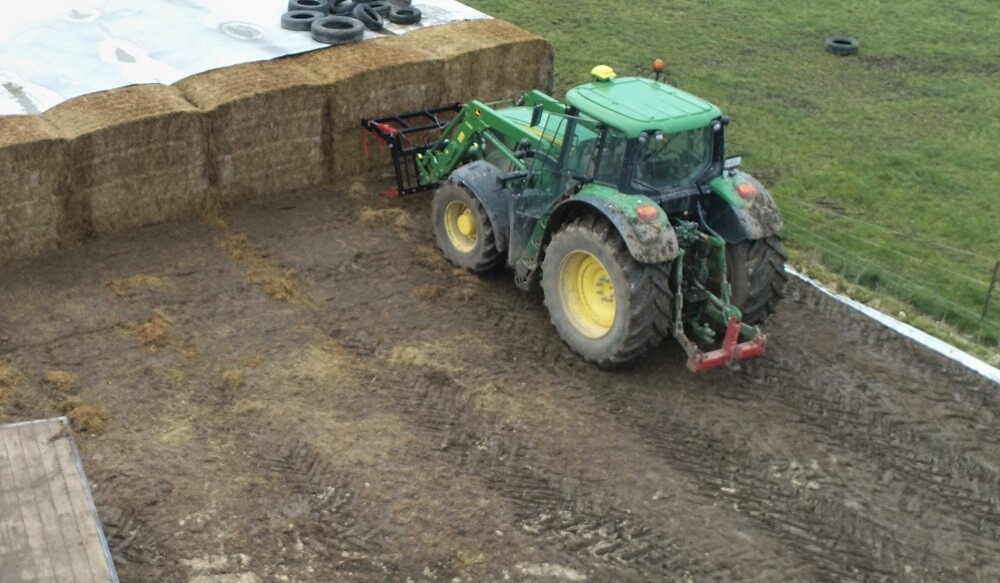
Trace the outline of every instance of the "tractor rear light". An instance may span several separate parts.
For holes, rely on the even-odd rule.
[[[655,222],[660,214],[657,206],[650,204],[641,204],[636,207],[636,214],[639,220],[646,222]]]
[[[756,197],[758,193],[756,189],[753,184],[747,183],[742,183],[736,186],[736,191],[739,197],[747,201],[752,201]]]

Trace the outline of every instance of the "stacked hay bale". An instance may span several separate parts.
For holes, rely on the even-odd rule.
[[[534,89],[551,90],[553,79],[553,50],[549,42],[502,20],[489,19],[471,21],[426,28],[392,40],[413,49],[424,49],[443,61],[441,77],[444,81],[443,102],[466,101],[472,99],[488,101],[515,97],[525,91]]]
[[[68,148],[70,179],[66,206],[70,223],[77,225],[76,238],[90,233],[103,234],[154,223],[190,214],[202,206],[209,185],[206,161],[207,147],[206,127],[200,111],[190,103],[175,88],[158,85],[141,85],[86,95],[65,102],[43,114],[70,140]]]
[[[385,157],[363,155],[361,119],[474,98],[487,101],[510,97],[531,89],[552,87],[552,48],[546,41],[500,20],[480,20],[425,28],[402,35],[331,48],[267,62],[246,64],[192,76],[171,86],[139,85],[82,96],[58,105],[41,116],[0,117],[0,263],[80,241],[87,235],[109,233],[195,214],[218,193],[224,202],[236,202],[341,179],[387,164]]]
[[[256,198],[326,182],[328,175],[325,133],[329,134],[326,91],[310,72],[290,59],[245,64],[207,72],[184,79],[174,84],[191,102],[205,112],[209,131],[208,165],[211,181],[224,203]]]
[[[364,155],[360,122],[362,118],[432,106],[440,103],[443,89],[442,62],[429,52],[401,43],[385,42],[389,39],[378,39],[295,56],[293,62],[312,72],[324,85],[328,97],[329,141],[331,145],[330,173],[332,179],[353,175],[385,163],[384,159]]]
[[[55,127],[39,116],[0,116],[0,264],[14,258],[30,256],[55,248],[59,240],[59,227],[63,220],[64,214],[62,194],[66,183],[66,143]]]

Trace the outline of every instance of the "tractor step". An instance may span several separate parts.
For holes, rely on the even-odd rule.
[[[724,338],[720,348],[709,352],[693,351],[689,353],[687,367],[693,372],[699,372],[722,365],[734,368],[738,361],[754,357],[763,354],[766,342],[766,337],[759,333],[743,343],[738,342],[742,326],[737,318],[731,317],[728,321]]]
[[[387,193],[391,196],[403,196],[433,189],[437,184],[420,184],[417,155],[438,145],[443,130],[462,108],[462,102],[444,105],[374,118],[361,120],[362,127],[388,145],[391,153],[397,186],[395,190]],[[367,134],[364,134],[362,144],[367,157]]]

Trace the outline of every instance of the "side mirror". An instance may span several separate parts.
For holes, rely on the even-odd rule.
[[[539,103],[540,104],[535,105],[533,109],[530,123],[530,127],[535,127],[540,123],[543,111],[543,104]]]

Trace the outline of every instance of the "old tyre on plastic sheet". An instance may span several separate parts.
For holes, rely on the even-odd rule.
[[[484,273],[493,269],[500,264],[502,258],[497,246],[495,232],[486,212],[481,203],[467,190],[459,184],[449,181],[441,185],[435,193],[432,205],[432,221],[437,244],[449,261],[473,273]]]
[[[330,14],[343,15],[349,16],[353,14],[353,12],[358,3],[356,0],[328,0],[330,8]]]
[[[399,7],[410,7],[412,4],[412,0],[387,0],[391,5]]]
[[[859,44],[858,40],[850,37],[834,36],[826,39],[826,50],[831,53],[836,55],[845,56],[853,55],[857,53],[859,49]]]
[[[783,297],[787,276],[784,267],[786,257],[782,248],[779,236],[772,236],[767,238],[743,241],[739,243],[727,245],[727,263],[732,294],[731,303],[740,309],[745,323],[755,325],[762,323],[774,312],[777,302]]]
[[[325,15],[329,14],[330,8],[328,0],[289,0],[287,9],[289,12],[301,10],[316,11],[323,13]]]
[[[367,5],[375,10],[378,14],[384,18],[388,16],[390,12],[393,7],[389,2],[382,0],[376,0],[374,1],[366,2]]]
[[[670,263],[640,264],[632,258],[619,234],[607,220],[592,215],[575,220],[556,232],[546,250],[542,268],[542,290],[551,321],[564,341],[587,360],[602,366],[612,366],[626,363],[642,356],[662,341],[672,328],[672,293],[669,283]]]
[[[293,10],[283,14],[281,18],[281,27],[288,30],[299,31],[310,31],[313,23],[317,20],[326,16],[322,12],[310,10]]]
[[[388,20],[395,24],[414,24],[420,21],[422,14],[419,8],[413,7],[393,7],[388,16]]]
[[[318,42],[329,44],[344,44],[359,41],[363,36],[365,28],[361,22],[354,18],[334,15],[321,18],[314,21],[311,28],[312,38]]]
[[[377,10],[370,5],[364,3],[360,3],[355,6],[353,13],[354,17],[363,23],[369,30],[378,31],[384,29],[384,22],[382,17]]]

